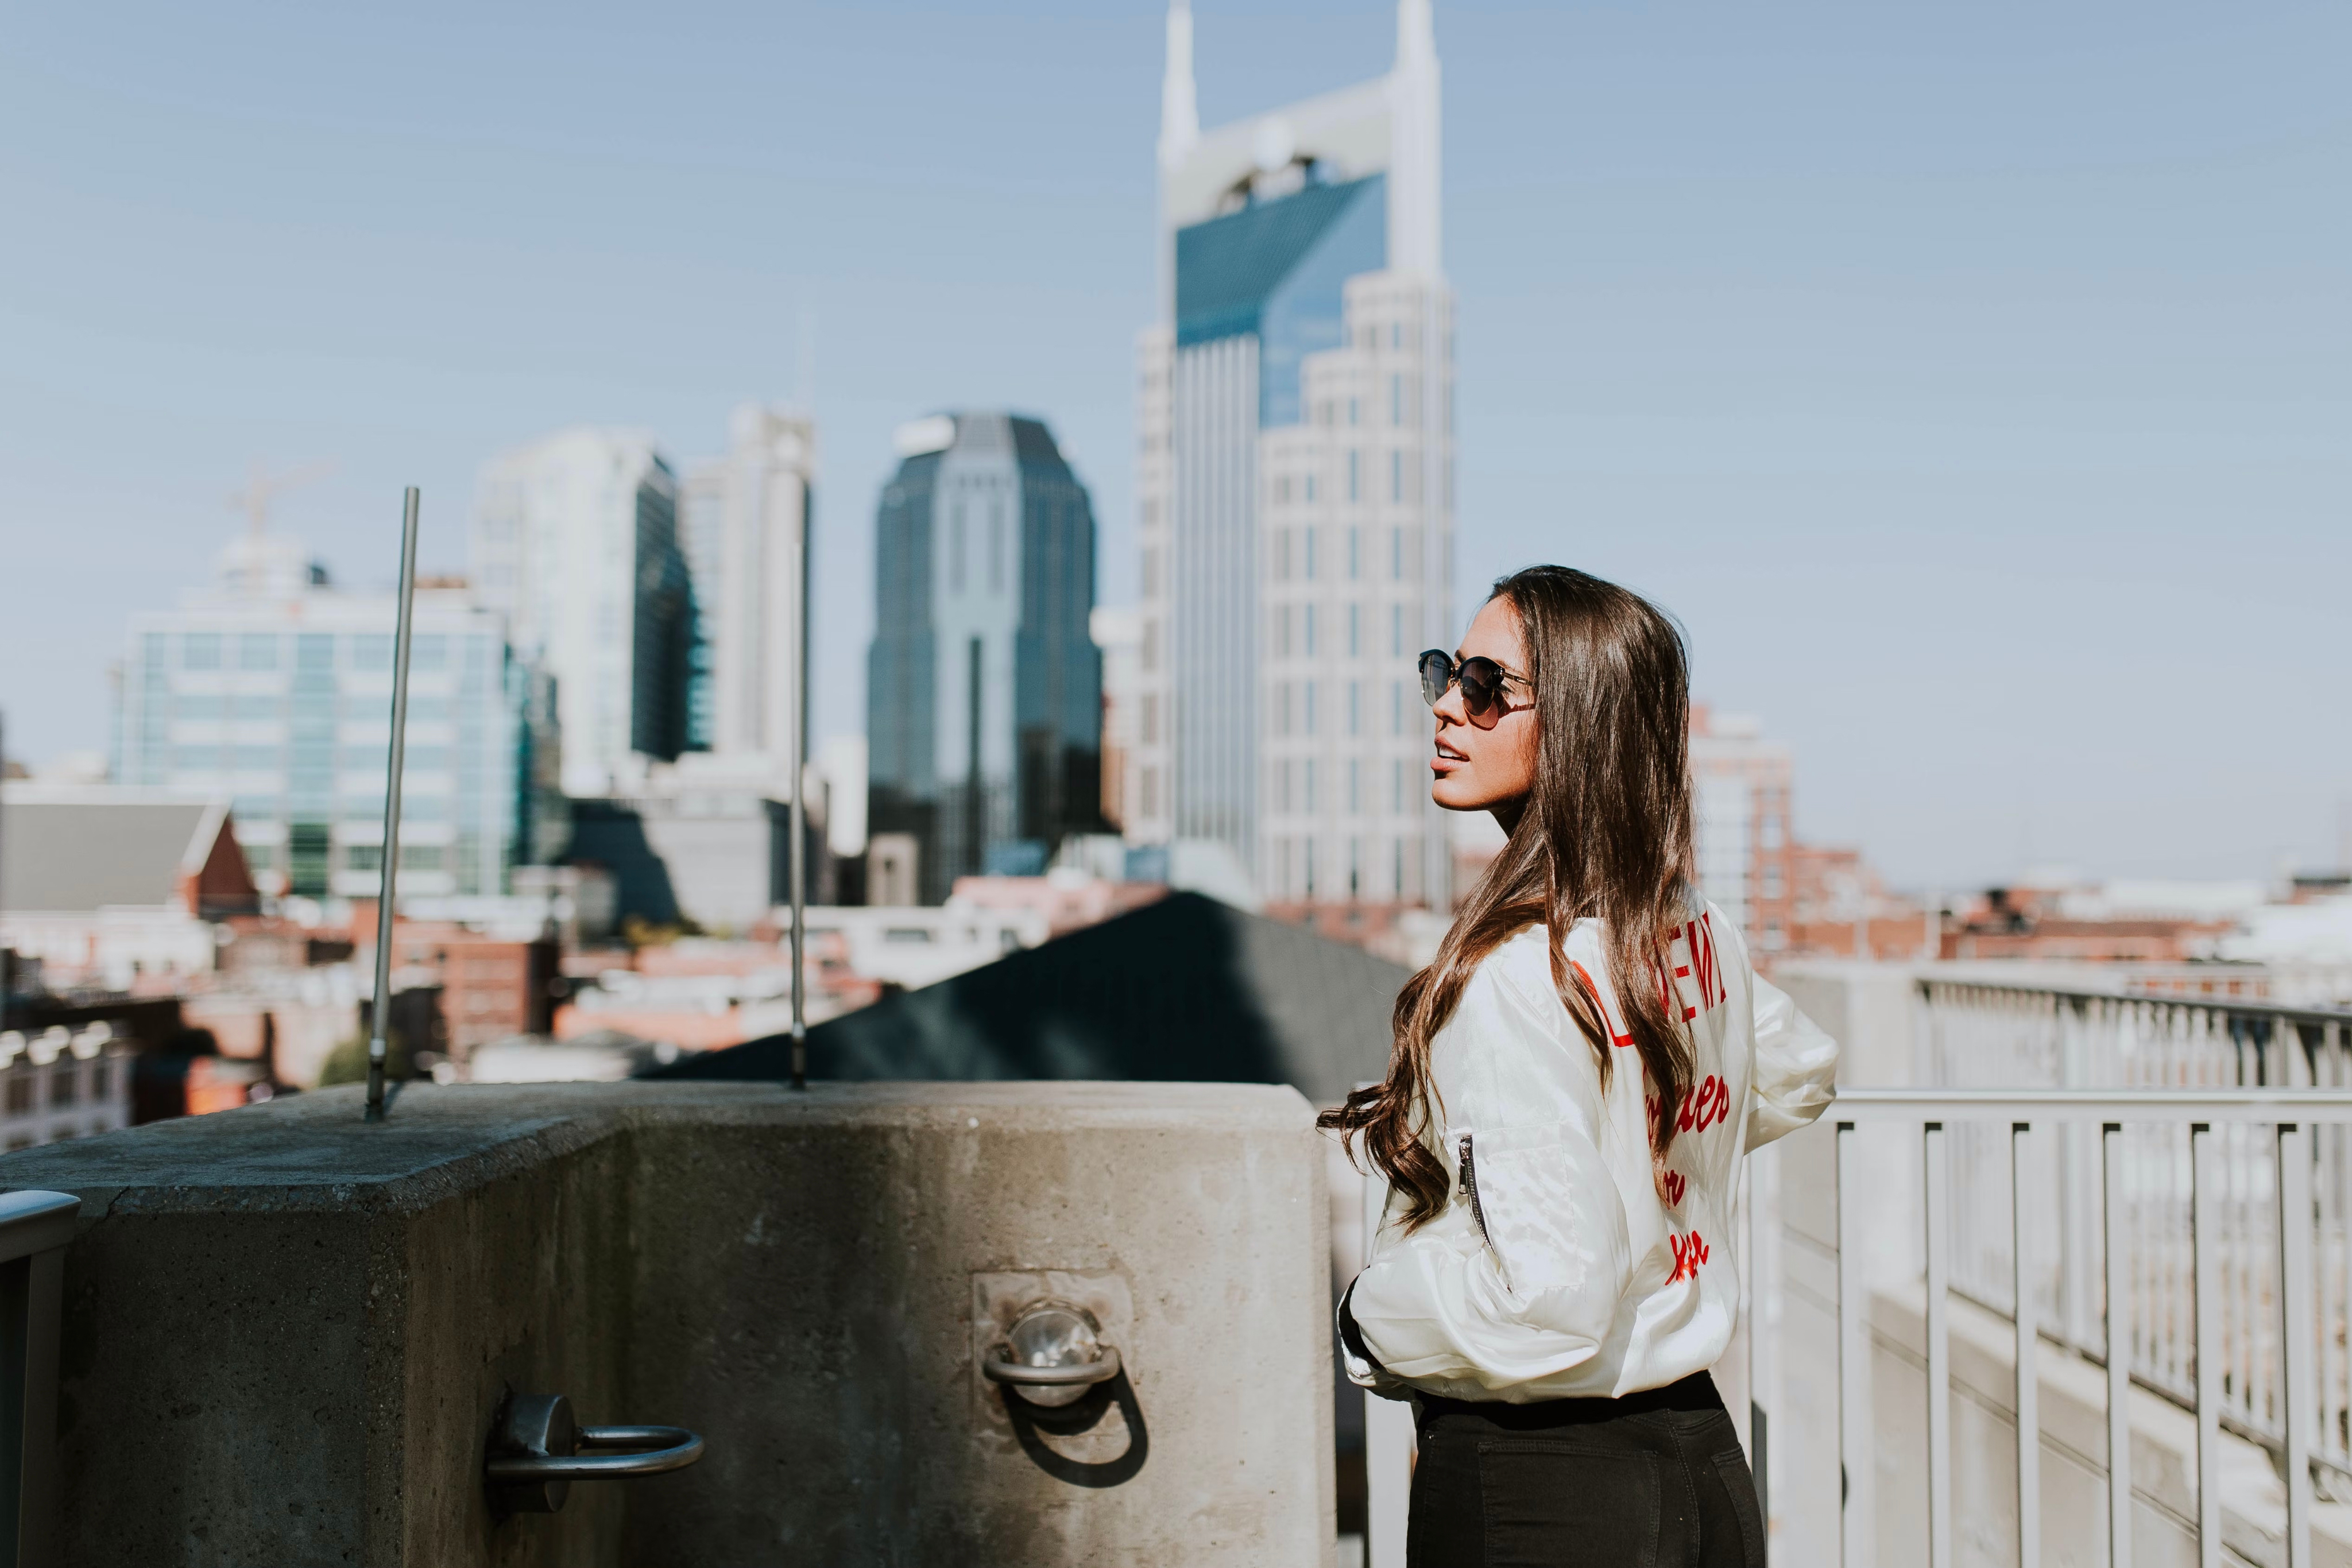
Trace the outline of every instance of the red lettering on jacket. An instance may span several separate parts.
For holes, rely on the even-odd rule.
[[[1727,1120],[1729,1113],[1730,1098],[1727,1082],[1718,1076],[1710,1074],[1695,1086],[1679,1105],[1676,1119],[1676,1130],[1680,1133],[1702,1132],[1710,1126]],[[1660,1097],[1653,1094],[1644,1096],[1649,1124],[1654,1128],[1660,1115]]]
[[[1614,1046],[1623,1048],[1633,1044],[1633,1037],[1621,1021],[1611,1011],[1607,996],[1594,983],[1588,972],[1577,962],[1570,960],[1570,967],[1581,983],[1588,996],[1591,998]]]
[[[1685,927],[1701,1009],[1709,1009],[1727,1001],[1727,998],[1712,936],[1711,916],[1709,913]]]
[[[1709,1250],[1702,1236],[1696,1230],[1685,1236],[1668,1235],[1675,1262],[1667,1282],[1671,1284],[1685,1278],[1696,1279],[1699,1265],[1708,1260]]]
[[[1662,1179],[1665,1196],[1670,1206],[1680,1206],[1686,1189],[1686,1179],[1682,1174],[1669,1170],[1663,1173]]]

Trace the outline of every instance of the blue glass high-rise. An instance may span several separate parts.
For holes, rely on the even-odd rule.
[[[916,844],[917,894],[923,903],[942,903],[957,876],[990,873],[1038,873],[1066,835],[1099,830],[1101,671],[1087,620],[1094,602],[1095,523],[1089,498],[1042,421],[996,413],[963,413],[915,422],[899,432],[900,466],[883,492],[877,519],[877,626],[868,668],[868,834],[908,834]]]

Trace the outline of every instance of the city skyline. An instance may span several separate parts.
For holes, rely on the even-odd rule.
[[[2352,154],[2317,62],[2341,55],[2344,18],[2292,5],[2230,22],[2121,7],[1898,21],[1798,6],[1771,17],[1510,13],[1445,4],[1435,18],[1456,106],[1448,127],[1448,271],[1463,301],[1462,596],[1517,560],[1553,555],[1651,591],[1692,628],[1700,695],[1763,717],[1796,748],[1808,841],[1863,842],[1899,882],[1956,884],[2059,857],[2118,873],[2268,873],[2281,857],[2333,858],[2352,738],[2326,720],[2343,661],[2323,634],[2345,569],[2346,218],[2307,194],[2340,183]],[[0,584],[0,689],[15,757],[104,746],[104,668],[132,608],[161,609],[201,573],[246,461],[341,456],[341,471],[278,507],[354,583],[389,578],[401,482],[425,484],[427,562],[457,566],[474,469],[490,452],[579,419],[646,426],[693,455],[742,397],[812,397],[827,446],[819,548],[819,735],[857,727],[868,513],[896,423],[940,405],[1024,406],[1052,418],[1107,519],[1103,600],[1131,600],[1129,333],[1150,314],[1149,153],[1158,118],[1159,7],[1094,18],[931,13],[912,40],[901,18],[811,12],[747,49],[745,15],[688,10],[648,32],[590,20],[554,45],[570,72],[539,70],[546,41],[523,26],[442,48],[444,20],[145,16],[126,52],[73,16],[34,17],[5,72],[12,193],[47,241],[0,261],[12,307],[0,486],[12,569]],[[1334,89],[1385,68],[1381,5],[1200,10],[1203,120]],[[590,197],[616,159],[696,217],[677,235],[617,238]],[[612,114],[649,58],[708,61],[718,53],[772,62],[794,89],[726,64],[681,116],[667,100]],[[949,263],[925,261],[907,223],[913,209],[972,238]],[[606,301],[635,291],[660,307],[616,323]],[[412,76],[415,107],[397,106],[373,73]],[[2254,768],[2286,737],[2292,768]]]

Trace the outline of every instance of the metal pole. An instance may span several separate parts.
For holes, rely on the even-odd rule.
[[[2201,1568],[2221,1568],[2223,1549],[2221,1491],[2221,1430],[2218,1418],[2223,1398],[2221,1260],[2222,1242],[2219,1215],[2221,1181],[2220,1154],[2210,1124],[2200,1122],[2191,1124],[2193,1257],[2192,1271],[2195,1319],[2196,1411],[2198,1454],[2199,1563]]]
[[[1861,1232],[1862,1187],[1854,1123],[1842,1120],[1836,1126],[1837,1330],[1842,1568],[1869,1568],[1875,1560],[1874,1495],[1875,1457],[1867,1360],[1868,1347]]]
[[[807,1061],[805,1007],[805,901],[806,895],[804,774],[807,747],[811,636],[810,632],[813,489],[803,483],[800,535],[797,686],[790,749],[791,769],[789,871],[791,911],[791,1086],[805,1091]]]
[[[1939,1122],[1928,1122],[1923,1134],[1925,1170],[1926,1330],[1927,1371],[1928,1559],[1931,1568],[1952,1568],[1955,1562],[1951,1451],[1949,1324],[1949,1257],[1950,1242],[1949,1161],[1945,1126]]]
[[[2279,1205],[2285,1483],[2287,1496],[2286,1568],[2310,1568],[2313,1559],[2311,1515],[2315,1492],[2310,1459],[2315,1396],[2313,1364],[2316,1348],[2313,1299],[2314,1237],[2310,1128],[2300,1124],[2281,1124],[2276,1132],[2277,1186]]]
[[[1366,1568],[1406,1568],[1410,1487],[1417,1447],[1413,1408],[1409,1403],[1363,1395],[1365,1430],[1366,1500]],[[1368,1266],[1385,1215],[1390,1190],[1386,1177],[1375,1167],[1362,1178],[1362,1264]]]
[[[401,803],[419,505],[419,490],[412,486],[404,491],[402,552],[394,653],[393,701],[376,940],[374,982],[364,1120],[381,1122],[385,1114],[384,1084],[387,1055],[391,961]]]
[[[2104,1183],[2103,1193],[2107,1440],[2108,1558],[2112,1568],[2132,1568],[2132,1498],[2129,1409],[2132,1326],[2130,1265],[2123,1130],[2120,1124],[2109,1123],[2103,1125]]]
[[[2018,1542],[2020,1568],[2041,1568],[2041,1477],[2036,1276],[2030,1244],[2035,1207],[2047,1199],[2032,1178],[2033,1134],[2030,1123],[2012,1123],[2012,1271],[2014,1351],[2014,1391],[2017,1440]]]

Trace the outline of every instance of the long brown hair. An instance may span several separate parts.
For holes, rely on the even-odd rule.
[[[1461,908],[1432,963],[1405,983],[1393,1007],[1393,1046],[1386,1082],[1356,1092],[1318,1118],[1318,1125],[1362,1141],[1363,1153],[1408,1199],[1402,1220],[1409,1230],[1437,1216],[1449,1200],[1447,1174],[1427,1142],[1432,1098],[1430,1048],[1482,959],[1517,931],[1540,921],[1548,931],[1553,986],[1591,1045],[1604,1085],[1612,1070],[1612,1021],[1589,977],[1565,958],[1563,940],[1578,919],[1603,922],[1610,991],[1657,1101],[1651,1118],[1654,1156],[1663,1159],[1693,1076],[1690,1040],[1667,1009],[1665,949],[1674,928],[1688,918],[1684,887],[1693,864],[1686,654],[1679,630],[1663,612],[1633,592],[1569,568],[1538,565],[1497,580],[1490,597],[1508,602],[1519,622],[1534,697],[1537,754],[1532,791],[1515,830]]]

